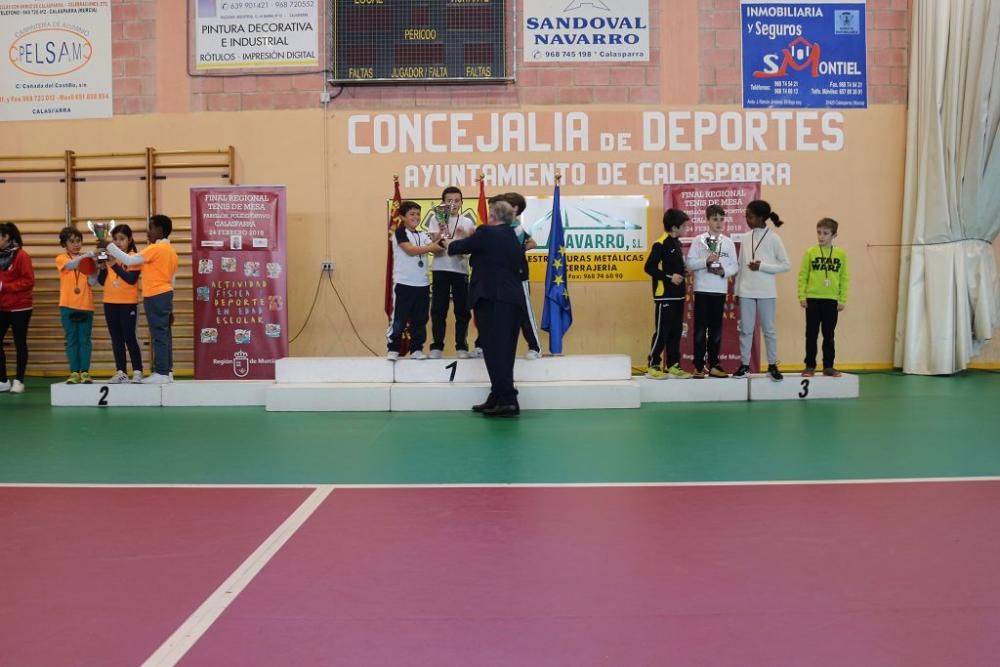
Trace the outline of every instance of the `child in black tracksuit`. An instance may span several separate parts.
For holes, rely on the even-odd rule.
[[[683,324],[686,284],[686,270],[684,252],[679,240],[689,219],[687,214],[677,209],[668,209],[663,216],[664,234],[653,244],[644,267],[645,272],[651,276],[655,309],[655,329],[652,339],[648,362],[647,377],[654,379],[665,379],[669,377],[687,378],[691,375],[680,367],[680,342]],[[661,366],[664,350],[666,351],[666,372]]]

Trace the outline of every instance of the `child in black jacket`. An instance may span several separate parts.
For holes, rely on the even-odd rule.
[[[680,368],[680,342],[683,324],[686,284],[686,271],[683,248],[679,242],[690,216],[678,209],[668,209],[663,216],[664,234],[653,244],[644,267],[645,272],[651,276],[655,309],[655,329],[652,339],[646,376],[653,379],[688,378],[692,375]],[[662,365],[664,350],[666,354],[665,372]]]

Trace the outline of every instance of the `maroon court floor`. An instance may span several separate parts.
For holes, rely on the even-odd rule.
[[[996,665],[1000,650],[1000,519],[1000,480],[946,482],[639,486],[335,488],[176,664],[187,666],[273,665]],[[314,492],[314,488],[81,488],[0,486],[0,665],[141,665]]]

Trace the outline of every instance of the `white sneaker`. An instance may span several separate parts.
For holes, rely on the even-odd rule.
[[[475,347],[470,355],[474,358],[482,358],[483,356],[483,351],[481,347]]]
[[[430,351],[429,358],[432,359],[438,359],[442,358],[442,351],[437,349],[433,349]]]
[[[409,358],[416,360],[424,360],[428,358],[427,355],[420,350],[410,353]]]
[[[460,359],[467,359],[471,356],[467,350],[458,350],[456,354],[457,358]]]
[[[143,383],[143,375],[142,371],[138,370],[134,370],[132,377],[132,383]]]
[[[13,380],[10,392],[16,394],[24,393],[25,389],[25,386],[23,382],[16,379]]]
[[[170,382],[173,382],[174,380],[174,376],[173,371],[169,371],[168,375]]]
[[[5,382],[0,382],[0,393],[10,391],[11,387],[11,382],[9,381],[3,381]]]
[[[171,379],[169,375],[165,375],[157,373],[153,373],[143,381],[143,384],[166,384],[171,383]]]
[[[398,351],[389,351],[386,356],[386,358],[390,361],[396,361],[399,359],[399,355]]]
[[[128,383],[129,381],[127,374],[122,371],[118,371],[117,373],[108,380],[108,384],[117,384]]]
[[[525,358],[529,360],[536,360],[542,357],[541,353],[537,350],[531,349],[525,354]]]

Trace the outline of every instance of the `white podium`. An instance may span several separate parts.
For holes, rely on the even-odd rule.
[[[844,374],[840,377],[827,377],[820,374],[810,378],[795,374],[784,374],[784,380],[776,382],[765,375],[753,375],[749,382],[750,401],[838,399],[857,398],[860,394],[859,379],[857,375]]]
[[[52,406],[69,407],[160,407],[162,403],[161,385],[126,384],[109,384],[105,382],[96,382],[92,384],[69,385],[64,383],[53,383],[50,388],[50,401]]]

